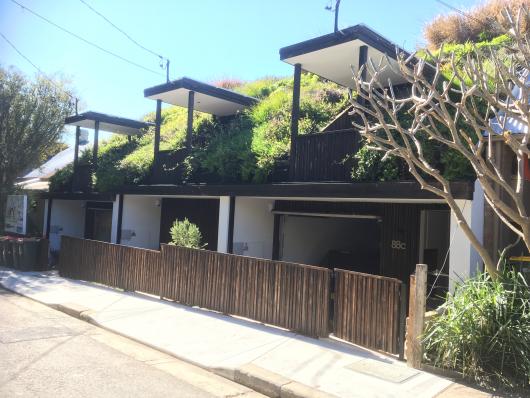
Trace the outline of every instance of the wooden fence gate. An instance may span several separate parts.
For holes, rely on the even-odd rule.
[[[332,270],[313,266],[165,245],[158,251],[62,236],[59,269],[61,276],[95,282],[119,288],[147,293],[174,300],[186,305],[197,306],[244,317],[296,331],[314,337],[326,337],[331,333],[341,339],[370,348],[402,356],[406,310],[406,296],[404,286],[399,280],[337,269]],[[333,276],[335,281],[333,326],[329,328],[331,293],[331,283]]]
[[[406,308],[406,285],[399,280],[392,278],[343,270],[335,268],[334,321],[333,331],[336,337],[369,348],[403,356],[405,331]]]

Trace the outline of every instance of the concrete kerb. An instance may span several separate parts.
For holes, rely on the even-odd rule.
[[[177,359],[208,371],[249,388],[255,391],[272,398],[339,398],[334,395],[331,395],[311,387],[284,377],[280,375],[252,364],[248,364],[238,368],[210,367],[184,357],[178,355],[170,351],[157,346],[149,342],[124,333],[120,332],[101,324],[92,317],[92,311],[88,310],[80,313],[80,319],[99,327],[137,342],[171,356]]]
[[[250,363],[238,368],[209,367],[185,357],[180,356],[170,351],[155,345],[147,341],[135,337],[123,332],[115,330],[100,323],[92,316],[97,311],[74,303],[48,303],[20,293],[6,286],[0,282],[0,286],[14,293],[25,297],[76,318],[113,333],[129,339],[163,353],[232,381],[272,398],[339,398],[334,395],[331,395],[317,389],[284,377],[280,375]]]
[[[336,396],[328,394],[270,371],[253,364],[248,364],[234,370],[234,374],[236,382],[252,389],[267,396],[277,398],[337,398]]]

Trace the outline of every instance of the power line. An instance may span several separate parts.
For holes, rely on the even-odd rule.
[[[83,4],[96,14],[106,21],[108,23],[114,28],[121,33],[128,39],[137,46],[142,49],[159,58],[162,60],[165,58],[167,58],[153,51],[139,43],[128,34],[120,28],[117,26],[104,15],[100,12],[95,9],[89,4],[84,0],[80,0]]]
[[[117,58],[132,65],[149,72],[155,74],[164,76],[163,74],[141,65],[124,57],[102,47],[95,43],[88,40],[65,28],[57,24],[43,16],[21,4],[15,0],[10,1],[19,6],[24,10],[26,10],[35,16],[48,23],[60,30],[70,35],[99,50]]]
[[[437,2],[454,11],[463,16],[481,24],[488,24],[492,25],[493,23],[492,21],[488,20],[481,20],[461,10],[456,7],[449,4],[442,0],[434,0]]]
[[[150,49],[141,44],[134,39],[127,33],[116,25],[100,12],[94,8],[84,0],[79,0],[92,11],[103,19],[115,29],[125,36],[129,40],[137,46],[147,52],[159,58],[160,60],[160,67],[164,68],[163,62],[165,58],[166,62],[165,67],[166,73],[166,78],[169,83],[169,68],[170,60],[166,57],[165,57]]]
[[[77,98],[71,94],[62,87],[60,86],[55,82],[47,77],[45,73],[34,63],[17,48],[1,31],[0,35],[13,49],[15,51],[30,64],[43,76],[43,78],[53,85],[58,89],[70,97],[70,99],[75,101],[76,103],[79,99]]]

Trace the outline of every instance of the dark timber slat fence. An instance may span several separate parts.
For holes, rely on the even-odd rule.
[[[128,290],[134,290],[157,295],[192,306],[197,306],[244,317],[286,328],[311,336],[328,336],[330,270],[312,266],[225,254],[215,252],[163,245],[161,252],[62,236],[59,269],[62,276],[96,282]]]
[[[370,348],[396,354],[402,351],[403,332],[400,328],[400,321],[403,316],[400,303],[402,292],[402,282],[396,279],[373,275],[335,269],[334,323],[334,332],[335,336],[347,341]]]
[[[346,130],[340,130],[296,136],[295,144],[294,158],[290,160],[290,179],[293,181],[351,181],[351,161],[346,158],[357,150],[359,137],[351,128]]]
[[[299,332],[309,336],[326,337],[329,333],[331,270],[313,266],[277,261],[164,245],[160,251],[149,250],[62,236],[59,268],[61,276],[95,282],[124,289],[143,292],[174,300],[186,305],[197,306],[229,314],[241,316]],[[396,279],[335,269],[334,320],[333,332],[338,338],[370,348],[395,354],[402,353],[403,347],[404,291],[402,282]]]

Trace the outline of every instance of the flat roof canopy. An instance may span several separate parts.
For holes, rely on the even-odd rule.
[[[68,117],[64,120],[66,125],[73,125],[93,129],[95,128],[95,122],[99,120],[99,130],[120,134],[129,135],[141,135],[141,130],[155,125],[154,124],[105,114],[91,111]]]
[[[258,102],[255,98],[246,96],[235,92],[204,83],[185,77],[163,84],[145,89],[144,96],[150,99],[161,100],[166,103],[187,108],[189,92],[194,91],[194,109],[201,112],[212,114],[218,116],[227,116],[232,115]]]
[[[359,24],[339,31],[285,47],[280,49],[280,59],[292,65],[300,64],[303,70],[316,74],[345,87],[354,88],[352,68],[357,73],[359,64],[359,48],[365,44],[368,48],[368,58],[377,66],[383,58],[383,65],[387,64],[386,56],[390,57],[390,63],[397,66],[396,57],[396,51],[405,53],[408,57],[408,53],[366,26]],[[395,73],[387,67],[382,76],[385,83],[390,79],[393,84],[406,83],[402,76]]]

